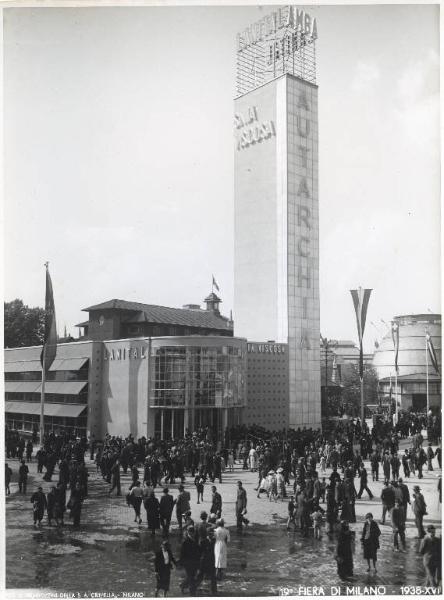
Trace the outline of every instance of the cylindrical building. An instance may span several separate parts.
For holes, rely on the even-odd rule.
[[[441,407],[441,314],[417,314],[393,317],[393,321],[399,328],[399,333],[397,391],[395,387],[395,351],[392,333],[388,332],[384,337],[374,355],[373,364],[377,371],[380,381],[380,391],[384,400],[397,398],[399,407],[406,410],[411,409],[418,413],[426,410],[427,404],[427,386],[428,390],[429,407],[434,408]],[[427,333],[430,337],[430,350],[427,349]],[[435,363],[433,353],[436,357]]]

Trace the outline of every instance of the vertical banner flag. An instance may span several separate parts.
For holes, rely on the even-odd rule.
[[[367,313],[368,305],[372,289],[365,289],[359,288],[356,290],[350,290],[352,297],[356,315],[357,324],[360,347],[360,351],[359,374],[362,381],[363,376],[363,345],[362,345]]]
[[[57,343],[56,319],[52,283],[48,268],[48,264],[46,264],[46,282],[45,305],[44,341],[41,356],[42,369],[48,371],[56,357]]]
[[[219,287],[215,279],[214,275],[212,275],[212,286],[216,288],[218,292],[220,291]]]
[[[437,373],[440,374],[437,357],[431,338],[430,334],[426,332],[426,335],[427,347],[431,363]]]
[[[398,364],[399,342],[399,327],[398,323],[394,322],[392,322],[391,332],[392,334],[392,338],[394,346],[395,356],[395,370],[398,375],[399,372]]]

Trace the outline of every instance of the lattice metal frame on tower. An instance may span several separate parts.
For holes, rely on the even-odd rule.
[[[284,74],[289,73],[316,85],[316,50],[317,28],[316,21],[303,11],[291,6],[279,8],[279,9],[251,26],[238,35],[237,42],[237,62],[236,95],[240,96]]]

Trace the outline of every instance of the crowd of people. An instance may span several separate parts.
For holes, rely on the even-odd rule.
[[[441,470],[441,448],[433,449],[430,441],[426,446],[421,431],[426,422],[417,417],[403,417],[395,428],[389,420],[377,420],[371,430],[357,419],[338,421],[328,434],[307,428],[268,433],[264,428],[239,426],[226,431],[223,442],[214,441],[209,427],[187,433],[182,439],[164,440],[106,435],[103,441],[86,440],[67,433],[62,435],[48,434],[34,456],[35,441],[26,442],[14,431],[6,431],[7,458],[18,458],[20,466],[18,470],[19,493],[27,495],[28,464],[35,460],[44,480],[51,483],[58,465],[58,480],[46,495],[40,485],[31,495],[35,528],[41,526],[46,511],[49,525],[64,526],[64,515],[68,509],[75,528],[80,526],[82,505],[88,494],[88,469],[85,463],[86,452],[96,466],[96,472],[107,484],[107,493],[122,496],[121,474],[130,474],[131,482],[124,495],[127,505],[134,510],[134,523],[142,524],[142,506],[145,510],[148,529],[153,536],[160,529],[163,540],[155,558],[156,595],[162,590],[165,596],[169,590],[171,569],[179,562],[187,575],[180,588],[194,596],[204,577],[209,580],[212,593],[217,591],[217,583],[227,565],[227,546],[230,535],[223,518],[224,500],[215,483],[221,484],[226,472],[233,472],[234,466],[257,474],[256,495],[263,500],[288,503],[287,529],[299,530],[302,537],[308,537],[313,529],[314,538],[321,539],[325,520],[328,536],[338,534],[335,558],[339,577],[347,579],[353,575],[353,533],[348,525],[357,521],[355,506],[364,493],[373,498],[372,484],[364,461],[369,461],[372,482],[383,480],[381,523],[389,516],[392,527],[394,550],[402,552],[406,546],[405,530],[408,504],[413,512],[428,582],[436,586],[440,581],[440,541],[430,527],[426,533],[422,522],[427,508],[420,486],[415,485],[411,491],[406,483],[412,474],[422,478],[423,469],[434,470],[434,461]],[[381,531],[372,513],[367,513],[361,537],[364,559],[375,572]],[[197,525],[193,520],[190,506],[191,496],[184,484],[189,476],[195,483],[197,504],[202,503],[207,484],[211,482],[211,502],[209,513],[202,511]],[[238,532],[250,524],[247,515],[247,491],[239,479],[237,486],[235,506],[236,525]],[[171,523],[174,512],[182,540],[179,560],[174,557],[169,541]],[[399,439],[410,436],[411,446],[399,453]],[[11,468],[5,464],[6,494],[10,493]],[[435,422],[429,422],[434,428],[435,440],[440,444],[440,435]],[[169,490],[175,483],[179,483],[176,498]],[[441,499],[441,477],[437,488]]]

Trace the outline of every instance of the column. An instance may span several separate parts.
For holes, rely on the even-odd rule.
[[[183,437],[185,437],[187,427],[188,429],[189,427],[189,411],[188,407],[185,407],[184,410],[184,422],[183,433]]]
[[[161,413],[161,440],[165,439],[164,438],[164,411],[162,408]]]

